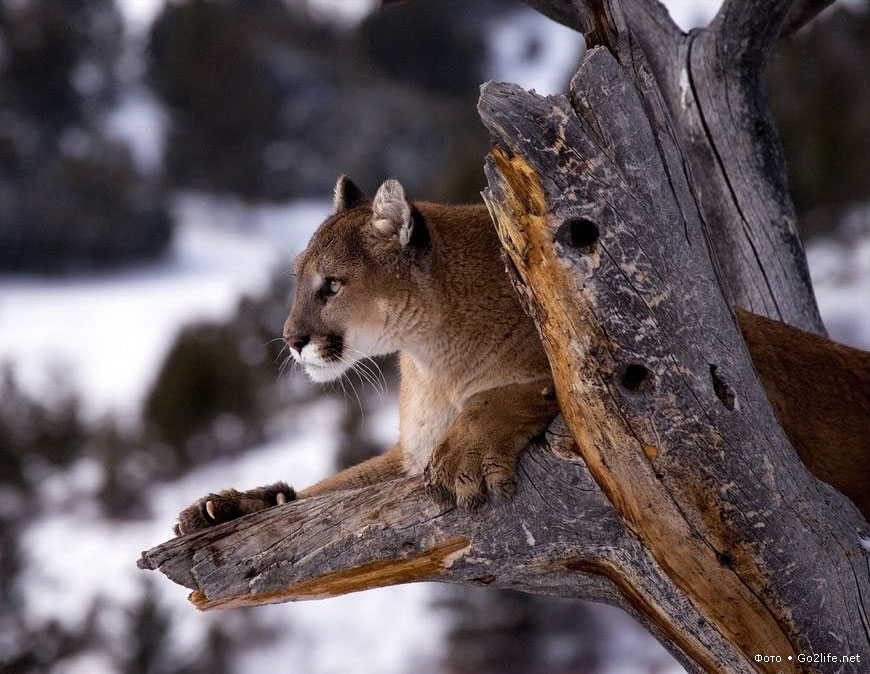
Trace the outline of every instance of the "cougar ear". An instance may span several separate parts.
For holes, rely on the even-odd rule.
[[[337,213],[347,210],[366,200],[365,194],[353,183],[349,177],[345,175],[341,175],[337,180],[334,190],[334,212]]]
[[[412,219],[411,206],[400,183],[394,179],[388,179],[381,185],[376,194],[373,203],[373,224],[380,233],[386,236],[397,236],[401,246],[406,246],[410,242],[413,224]]]

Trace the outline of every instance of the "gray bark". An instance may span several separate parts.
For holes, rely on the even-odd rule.
[[[727,297],[737,306],[824,335],[824,329],[813,294],[803,248],[797,233],[795,210],[788,191],[781,145],[764,95],[764,67],[778,39],[796,31],[833,0],[777,0],[760,4],[749,0],[727,0],[709,26],[684,33],[674,24],[659,0],[625,0],[622,4],[627,28],[625,45],[614,45],[597,29],[608,3],[561,0],[525,0],[527,4],[560,22],[586,33],[590,43],[610,46],[622,63],[636,58],[631,49],[640,50],[657,82],[695,180],[694,191],[712,243]]]
[[[690,651],[695,664],[709,671],[738,671],[755,666],[766,672],[782,667],[753,663],[756,653],[797,657],[811,651],[870,653],[864,601],[870,591],[866,552],[856,561],[863,518],[844,498],[813,478],[800,463],[773,414],[738,331],[715,266],[678,137],[654,84],[638,62],[624,68],[605,47],[591,49],[571,84],[571,96],[542,98],[508,85],[486,85],[481,98],[480,112],[497,144],[486,167],[490,187],[485,193],[520,292],[537,322],[553,369],[561,408],[592,475],[628,527],[711,626],[728,640],[728,654],[702,649]],[[670,639],[699,630],[675,615],[668,617]],[[853,663],[841,671],[860,671],[862,665]]]

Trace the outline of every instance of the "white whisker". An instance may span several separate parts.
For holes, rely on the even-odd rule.
[[[337,380],[341,387],[343,394],[343,400],[345,413],[347,412],[347,408],[348,400],[347,392],[343,382],[343,377],[339,377]],[[334,380],[329,382],[331,388]]]
[[[279,370],[276,381],[280,382],[281,378],[285,373],[292,374],[294,370],[299,364],[293,357],[290,353],[282,362],[279,368]],[[288,370],[288,362],[290,366]]]
[[[347,347],[352,351],[371,363],[371,366],[366,365],[366,367],[370,372],[372,368],[377,372],[377,376],[382,383],[380,385],[384,396],[386,396],[388,387],[386,378],[377,362],[373,359],[355,348]],[[362,366],[363,362],[359,361]]]
[[[350,386],[353,393],[357,400],[363,420],[365,417],[365,410],[355,386],[350,377],[347,377],[347,381]],[[353,371],[353,362],[343,355],[339,354],[338,359],[349,368],[349,371]],[[344,378],[347,373],[343,373],[340,378],[340,380]]]
[[[362,380],[371,384],[379,395],[381,393],[378,382],[374,378],[372,372],[360,361],[353,362],[348,359],[348,363],[352,371],[356,373],[360,378]]]
[[[380,381],[378,381],[372,368],[363,361],[361,360],[355,362],[354,367],[360,367],[360,373],[365,375],[365,377],[376,389],[380,395],[384,395],[380,387]]]
[[[371,384],[373,388],[380,400],[382,405],[384,402],[384,395],[379,383],[374,376],[363,364],[364,363],[358,361],[353,365],[352,370],[357,373],[358,376]]]

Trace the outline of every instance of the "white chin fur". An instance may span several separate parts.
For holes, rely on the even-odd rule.
[[[342,363],[332,365],[320,366],[312,364],[303,364],[306,373],[312,381],[319,383],[325,383],[337,379],[348,370],[348,366]]]

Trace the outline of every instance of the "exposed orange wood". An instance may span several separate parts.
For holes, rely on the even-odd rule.
[[[700,611],[749,660],[756,652],[797,656],[798,651],[781,628],[773,610],[760,601],[758,594],[763,579],[753,565],[722,565],[716,551],[733,545],[720,523],[707,520],[707,530],[696,531],[660,480],[654,475],[649,448],[634,435],[616,409],[608,408],[603,373],[582,372],[586,353],[596,349],[599,364],[602,352],[618,352],[618,346],[610,342],[602,331],[591,294],[578,303],[576,296],[585,292],[556,254],[547,216],[547,203],[537,174],[521,157],[511,156],[497,145],[491,153],[499,170],[512,191],[502,203],[507,209],[493,213],[504,248],[540,310],[537,318],[543,342],[549,356],[560,406],[578,447],[596,481],[630,529],[638,535],[662,569]],[[685,640],[676,625],[663,622],[662,627],[677,644]],[[719,496],[700,487],[699,497],[713,504]],[[621,590],[639,595],[639,588],[630,589],[628,578],[620,583]],[[774,664],[755,664],[759,671],[777,672]],[[696,652],[692,654],[700,661],[715,661]]]
[[[358,567],[330,573],[302,582],[283,591],[223,598],[211,600],[199,591],[192,592],[188,598],[197,608],[204,611],[208,610],[293,601],[320,599],[381,587],[429,579],[448,568],[454,558],[470,547],[470,540],[462,535],[450,539],[418,555],[401,558],[376,561]]]

